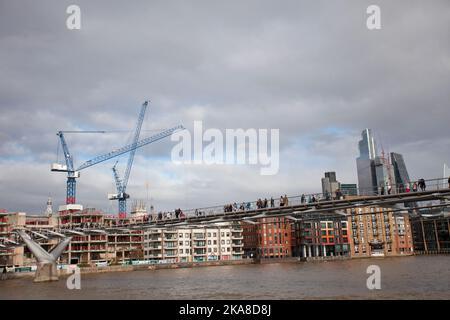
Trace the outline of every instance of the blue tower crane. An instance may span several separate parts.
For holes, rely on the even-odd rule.
[[[117,194],[108,195],[109,200],[118,200],[118,208],[119,218],[125,218],[127,213],[127,209],[126,200],[130,196],[126,192],[127,185],[131,171],[135,154],[137,149],[135,148],[130,151],[127,165],[125,173],[123,180],[120,179],[118,171],[116,167],[118,162],[112,167],[114,177],[117,191]],[[145,101],[142,106],[139,115],[135,131],[132,142],[132,145],[135,146],[139,139],[141,129],[145,114],[149,101]]]
[[[60,142],[64,153],[65,165],[57,163],[53,163],[51,166],[51,171],[56,172],[67,172],[67,183],[66,204],[75,204],[76,200],[76,178],[80,178],[80,171],[97,164],[108,160],[129,152],[133,151],[146,145],[155,142],[164,138],[179,130],[185,130],[181,124],[172,128],[163,131],[157,134],[132,143],[104,154],[97,156],[94,158],[85,162],[77,168],[75,169],[72,156],[69,151],[67,144],[65,140],[64,133],[104,133],[107,131],[59,131],[56,135],[60,138]],[[129,167],[131,171],[132,160],[129,160]],[[125,176],[127,182],[129,175],[129,171]]]

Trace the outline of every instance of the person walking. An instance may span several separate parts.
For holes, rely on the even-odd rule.
[[[422,178],[420,179],[419,180],[419,187],[422,192],[426,191],[426,184],[424,179]]]
[[[414,181],[413,186],[412,188],[413,192],[417,192],[418,188],[417,182],[415,182]]]
[[[288,206],[289,205],[289,201],[287,196],[285,193],[284,200],[284,206]]]
[[[271,208],[275,207],[275,203],[273,197],[271,197],[270,202]],[[449,186],[450,184],[450,177],[449,179]]]
[[[280,207],[284,206],[284,200],[283,196],[280,196],[280,198],[279,203]]]

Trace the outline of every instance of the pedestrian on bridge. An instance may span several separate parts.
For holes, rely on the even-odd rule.
[[[406,186],[405,192],[408,193],[411,191],[409,183],[407,183]]]
[[[448,182],[448,187],[450,190],[450,177],[449,175]]]
[[[426,184],[424,179],[419,179],[419,188],[420,188],[422,192],[426,191]]]

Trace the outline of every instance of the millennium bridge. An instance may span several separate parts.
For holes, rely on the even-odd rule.
[[[38,261],[38,269],[35,276],[40,281],[56,280],[56,261],[72,236],[82,236],[90,234],[103,234],[160,228],[196,226],[204,226],[227,222],[237,222],[253,224],[265,223],[263,218],[270,218],[283,217],[293,222],[320,219],[345,218],[353,214],[360,215],[358,208],[369,207],[380,207],[384,212],[401,213],[407,212],[411,215],[420,215],[450,208],[450,190],[447,179],[425,179],[426,188],[416,189],[410,189],[403,186],[392,186],[388,193],[382,192],[374,192],[370,195],[360,196],[338,194],[333,196],[317,193],[291,197],[287,197],[286,205],[282,205],[279,200],[267,201],[265,206],[258,206],[256,202],[243,202],[241,206],[226,205],[185,210],[180,213],[170,212],[166,215],[157,218],[134,222],[118,219],[115,226],[102,226],[92,225],[82,228],[65,228],[61,226],[56,231],[46,230],[30,230],[24,227],[13,231],[20,236],[19,241],[4,240],[2,248],[9,248],[26,245]],[[60,243],[48,253],[39,246],[39,239],[60,238]]]

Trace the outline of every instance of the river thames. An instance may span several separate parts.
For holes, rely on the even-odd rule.
[[[311,262],[260,264],[153,270],[91,274],[81,274],[81,290],[69,290],[66,286],[66,278],[50,283],[33,283],[31,277],[0,281],[0,299],[241,299],[245,300],[254,299],[450,299],[450,256],[419,256],[319,262]],[[378,265],[381,270],[381,290],[369,290],[366,285],[366,281],[369,276],[366,272],[368,265]]]

